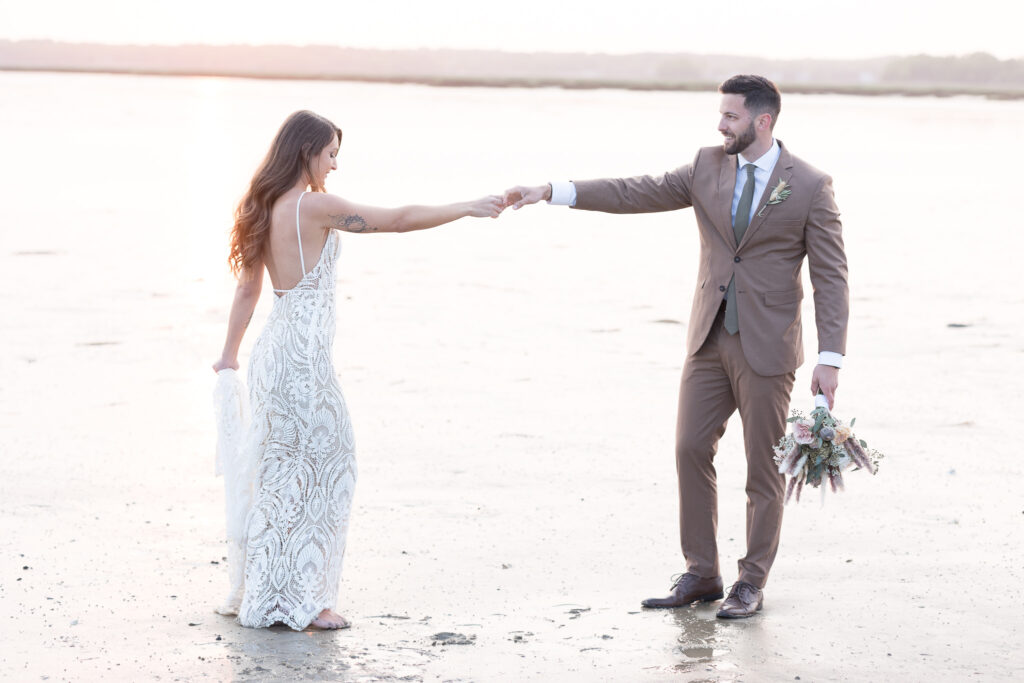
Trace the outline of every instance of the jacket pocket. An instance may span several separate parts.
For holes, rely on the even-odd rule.
[[[764,227],[789,228],[789,229],[796,228],[801,228],[805,225],[806,221],[802,219],[776,219],[774,220],[769,217],[765,219]]]
[[[775,306],[799,302],[802,298],[802,290],[799,288],[785,291],[771,291],[763,293],[764,301],[766,306]]]

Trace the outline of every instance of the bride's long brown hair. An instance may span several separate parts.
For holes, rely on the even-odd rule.
[[[310,111],[302,110],[289,115],[278,131],[265,158],[256,171],[246,192],[235,211],[235,219],[231,234],[228,262],[233,274],[239,277],[246,271],[256,267],[261,263],[271,224],[271,210],[277,200],[304,177],[313,192],[326,191],[312,169],[313,160],[336,138],[340,144],[343,132],[329,120]]]

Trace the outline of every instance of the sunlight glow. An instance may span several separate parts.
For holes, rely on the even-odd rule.
[[[69,42],[101,42],[127,44],[319,44],[375,48],[450,48],[569,52],[679,52],[791,58],[853,58],[924,53],[950,55],[987,51],[1002,59],[1024,57],[1017,28],[1024,17],[1024,5],[1003,0],[976,0],[967,7],[962,2],[896,3],[880,0],[837,0],[829,3],[807,0],[768,3],[737,0],[731,3],[683,3],[676,0],[635,0],[624,13],[622,5],[603,5],[587,0],[520,0],[508,3],[481,3],[475,0],[440,0],[426,4],[407,0],[378,0],[373,3],[313,0],[290,6],[268,0],[160,0],[142,3],[131,0],[53,1],[0,0],[0,39],[47,39]]]

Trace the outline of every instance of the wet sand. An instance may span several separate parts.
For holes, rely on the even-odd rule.
[[[0,266],[11,297],[0,327],[0,428],[4,466],[0,480],[1,620],[0,676],[8,680],[687,681],[1009,681],[1024,675],[1017,645],[1022,638],[1022,467],[1018,451],[1024,300],[1011,276],[1021,234],[1008,231],[998,246],[969,226],[994,225],[1001,215],[993,188],[971,180],[955,201],[907,165],[931,154],[927,122],[905,140],[909,155],[869,169],[864,151],[823,148],[808,151],[839,178],[851,263],[854,317],[836,412],[887,456],[877,477],[853,473],[844,494],[790,504],[762,615],[739,623],[715,620],[714,605],[665,611],[641,610],[639,600],[663,593],[682,564],[678,548],[672,449],[675,403],[698,246],[687,216],[609,217],[538,206],[492,222],[465,222],[425,234],[344,238],[335,365],[354,419],[360,471],[338,610],[354,622],[346,632],[251,631],[213,612],[226,590],[221,481],[213,477],[212,363],[221,345],[231,290],[216,236],[195,226],[214,196],[230,196],[248,157],[223,178],[200,168],[175,188],[170,180],[188,166],[186,152],[173,152],[145,178],[114,172],[156,129],[126,132],[97,116],[66,190],[46,205],[46,190],[17,177],[23,202],[3,206]],[[513,140],[499,151],[475,145],[502,125],[479,117],[450,154],[484,168],[475,175],[425,151],[396,180],[419,201],[440,187],[500,188],[549,176],[542,170],[597,129],[584,127],[576,138],[543,140],[544,158],[526,158]],[[454,109],[535,108],[550,119],[631,95],[544,93],[520,106],[505,92],[347,86],[346,94],[401,99],[427,109],[450,100],[451,131],[468,123]],[[740,422],[733,420],[719,450],[720,550],[727,584],[743,549],[743,465]],[[878,102],[851,113],[828,98],[793,99],[793,131],[821,112],[858,119],[868,134],[933,111],[899,109],[870,118]],[[1019,109],[967,105],[948,118],[964,123],[957,145],[966,149],[1019,115]],[[28,111],[5,111],[3,146],[26,159],[39,131]],[[900,200],[897,182],[919,183],[934,240],[923,244],[910,230],[920,213]],[[609,166],[642,170],[635,148],[613,139],[624,160],[599,160],[608,150],[581,151],[580,166],[596,175]],[[147,127],[182,114],[144,103],[168,86],[158,79],[139,79]],[[11,80],[13,91],[59,90],[71,105],[78,76],[59,83]],[[105,176],[88,173],[103,139],[114,147]],[[621,111],[663,109],[654,95],[625,100]],[[794,407],[806,407],[810,367],[799,371]],[[808,354],[814,351],[810,297],[804,308]],[[351,162],[376,178],[386,160]],[[365,202],[383,190],[349,179]],[[88,90],[121,89],[120,82],[96,78]],[[986,156],[999,178],[1013,160]],[[190,92],[166,94],[185,109]],[[455,170],[432,178],[431,167]]]

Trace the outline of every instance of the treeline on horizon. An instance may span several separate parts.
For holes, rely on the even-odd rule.
[[[135,46],[0,40],[0,69],[279,78],[362,80],[457,85],[596,87],[695,90],[711,89],[734,73],[761,73],[791,92],[849,92],[869,94],[982,94],[990,96],[1024,97],[1024,59],[1001,60],[985,52],[961,56],[914,55],[851,60],[777,59],[678,53],[654,53],[619,55],[574,53],[511,53],[495,51],[438,49],[380,50],[324,46],[220,46],[198,45],[168,46]]]

